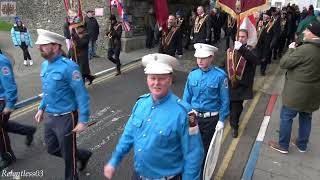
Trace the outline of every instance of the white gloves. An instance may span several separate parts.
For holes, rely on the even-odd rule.
[[[215,128],[216,131],[222,130],[224,127],[224,123],[220,121],[219,120]]]
[[[234,45],[234,49],[239,50],[241,48],[242,44],[241,42],[237,41],[235,41]]]
[[[193,40],[193,36],[190,36],[190,40]]]
[[[296,48],[296,44],[297,43],[293,42],[289,45],[289,48],[291,48],[295,49]]]

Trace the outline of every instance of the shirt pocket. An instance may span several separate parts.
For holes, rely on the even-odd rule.
[[[214,98],[218,97],[219,93],[219,86],[218,82],[210,82],[212,83],[207,83],[206,88],[207,86],[208,96],[210,98]]]
[[[133,117],[132,126],[131,125],[133,134],[135,140],[141,139],[141,134],[143,130],[142,128],[144,127],[142,127],[143,123],[143,119],[138,117]]]
[[[191,81],[190,84],[192,91],[194,94],[199,90],[197,90],[198,88],[198,81]]]
[[[51,75],[51,77],[53,84],[54,87],[52,88],[55,88],[56,91],[63,88],[63,74],[62,74],[58,72],[53,72]]]
[[[162,127],[158,127],[156,128],[155,128],[154,132],[153,132],[155,136],[155,140],[160,147],[164,147],[168,146],[171,136],[172,130],[170,128]]]

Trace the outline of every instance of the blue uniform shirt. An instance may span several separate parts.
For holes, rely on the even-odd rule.
[[[10,62],[4,55],[0,54],[0,68],[1,72],[0,79],[0,98],[5,100],[6,102],[6,107],[12,109],[13,109],[15,104],[17,100],[17,88],[11,63]]]
[[[149,93],[140,97],[133,109],[122,136],[109,162],[113,167],[117,166],[125,154],[127,154],[133,145],[134,151],[134,166],[137,173],[146,178],[158,178],[175,175],[182,174],[184,180],[195,180],[199,178],[203,156],[203,149],[201,141],[200,133],[193,135],[189,135],[189,125],[187,112],[191,109],[186,109],[180,99],[171,92],[158,101],[153,101],[152,97]]]
[[[204,71],[199,68],[194,70],[189,74],[185,87],[184,91],[183,100],[191,104],[192,108],[199,112],[219,112],[219,121],[223,122],[229,114],[229,103],[228,79],[226,73],[221,69],[217,67],[210,66],[207,71]]]
[[[43,96],[39,109],[44,109],[46,112],[54,114],[60,114],[74,111],[79,109],[79,121],[83,123],[88,122],[89,118],[89,97],[80,73],[78,65],[69,59],[68,59],[60,55],[53,60],[49,62],[48,60],[44,61],[41,66],[41,70],[40,77],[41,75]]]

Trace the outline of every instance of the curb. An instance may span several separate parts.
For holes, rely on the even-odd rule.
[[[272,95],[269,100],[268,104],[263,121],[262,121],[256,140],[252,149],[244,171],[242,176],[241,180],[251,180],[259,157],[260,151],[266,132],[271,116],[273,109],[277,99],[278,95]]]
[[[19,109],[34,103],[42,99],[43,94],[41,92],[41,94],[28,98],[19,102],[15,104],[15,109]],[[96,73],[94,74],[96,77],[100,77],[104,75],[112,72],[116,70],[116,69],[117,68],[113,67]],[[133,64],[141,60],[141,57],[139,58],[124,64],[123,67]]]

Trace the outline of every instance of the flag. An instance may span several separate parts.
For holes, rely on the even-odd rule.
[[[255,12],[266,9],[269,7],[268,4],[268,0],[217,0],[217,2],[221,7],[221,9],[225,11],[229,14],[235,18],[237,18],[237,15],[239,15],[241,19],[252,14]]]
[[[249,16],[247,16],[245,17],[240,20],[240,29],[246,29],[248,32],[248,40],[247,44],[253,46],[255,46],[257,42],[257,36],[256,25],[256,21],[253,14]]]
[[[121,18],[123,27],[124,27],[125,32],[127,32],[131,30],[130,25],[128,21],[128,17],[127,16],[124,12],[123,4],[119,1],[121,0],[110,0],[110,7],[117,7],[119,15]]]
[[[167,4],[167,0],[154,0],[155,8],[157,23],[161,26],[164,31],[167,31],[167,20],[169,13]]]

